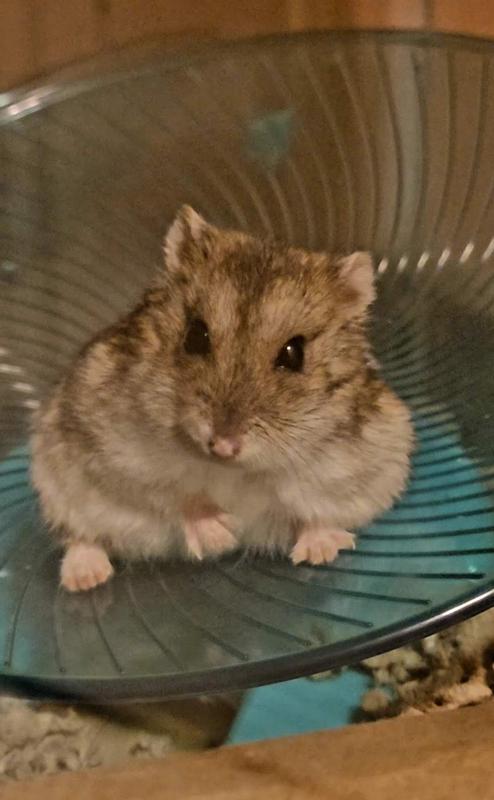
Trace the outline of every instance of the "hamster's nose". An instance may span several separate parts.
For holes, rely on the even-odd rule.
[[[237,436],[213,436],[208,443],[211,453],[222,458],[227,459],[233,458],[239,454],[241,450],[241,439]]]

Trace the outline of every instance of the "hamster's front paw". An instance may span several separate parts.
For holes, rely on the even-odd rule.
[[[235,528],[235,521],[233,517],[227,514],[205,497],[194,497],[188,502],[183,513],[184,520],[183,525],[187,549],[190,555],[199,560],[209,556],[216,557],[233,549],[239,544],[231,531]]]
[[[314,565],[319,565],[333,562],[341,549],[355,549],[355,536],[347,531],[333,528],[322,523],[315,524],[307,524],[302,527],[298,535],[297,541],[291,552],[290,557],[295,565],[305,562]]]
[[[97,545],[76,543],[69,546],[62,561],[61,570],[61,585],[70,592],[86,591],[106,582],[113,574],[113,568],[104,549]]]

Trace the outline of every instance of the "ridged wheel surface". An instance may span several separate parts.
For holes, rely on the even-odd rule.
[[[70,83],[51,84],[6,98],[0,113],[0,667],[2,687],[30,693],[98,699],[151,697],[243,687],[349,663],[433,631],[491,605],[494,601],[494,62],[491,44],[447,37],[395,34],[327,34],[265,40],[154,58],[151,62]],[[187,201],[214,223],[275,236],[308,248],[334,250],[369,249],[375,253],[379,294],[372,337],[386,377],[412,408],[419,443],[408,493],[396,508],[361,533],[358,548],[324,568],[293,567],[285,561],[246,561],[237,557],[212,565],[123,565],[112,583],[91,594],[72,597],[58,589],[58,554],[42,527],[29,485],[27,439],[30,413],[90,335],[116,318],[138,296],[160,258],[160,238],[179,205]]]

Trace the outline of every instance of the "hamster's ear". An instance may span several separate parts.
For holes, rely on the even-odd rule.
[[[182,264],[185,256],[193,254],[194,246],[200,248],[210,227],[204,219],[188,205],[184,205],[179,210],[165,237],[163,246],[166,266],[170,272],[176,272]]]
[[[353,290],[354,300],[352,297],[352,305],[357,313],[361,313],[365,311],[370,304],[374,301],[376,295],[374,281],[374,273],[372,257],[368,252],[357,251],[351,255],[338,259],[337,264],[340,279],[342,279],[347,286]]]

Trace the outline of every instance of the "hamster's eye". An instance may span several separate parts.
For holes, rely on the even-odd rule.
[[[298,372],[302,371],[304,362],[304,352],[305,340],[303,336],[296,336],[285,343],[279,352],[275,362],[275,367],[279,369],[286,369],[294,372]]]
[[[191,320],[187,329],[184,344],[184,348],[185,352],[191,355],[198,355],[205,356],[209,354],[211,350],[211,346],[208,328],[205,322],[198,318]]]

